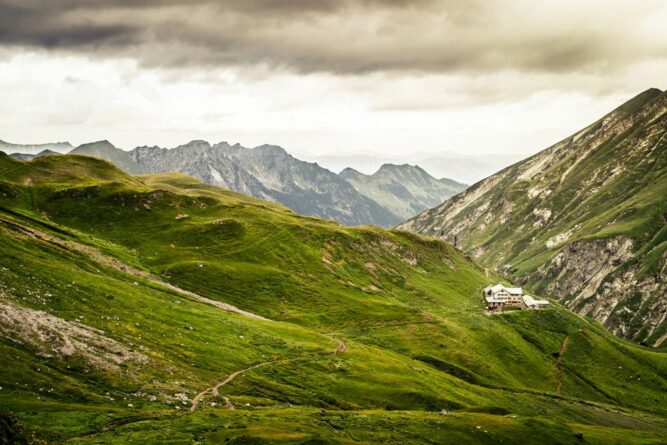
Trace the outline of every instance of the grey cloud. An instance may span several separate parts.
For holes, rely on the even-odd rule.
[[[634,15],[625,15],[623,7],[602,26],[594,20],[595,9],[585,10],[573,2],[571,26],[557,27],[550,20],[550,6],[534,6],[540,3],[523,0],[501,2],[474,0],[260,0],[193,0],[186,3],[174,0],[89,0],[0,0],[0,45],[77,52],[91,55],[132,57],[149,66],[168,67],[267,65],[302,72],[326,72],[348,74],[389,71],[404,71],[442,73],[463,71],[485,73],[503,70],[542,72],[618,70],[633,61],[654,57],[665,57],[666,35],[643,36],[640,31],[642,18],[651,14],[650,7],[637,8]],[[610,8],[624,2],[612,1]]]

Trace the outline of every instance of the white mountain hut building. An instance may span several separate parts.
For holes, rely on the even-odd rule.
[[[502,308],[507,307],[522,308],[523,304],[523,298],[522,300],[523,293],[521,288],[509,288],[499,284],[487,287],[483,292],[483,296],[489,309]]]
[[[508,308],[515,308],[522,309],[526,308],[533,309],[539,309],[548,306],[549,302],[545,300],[536,299],[529,295],[524,295],[521,288],[510,287],[506,287],[500,284],[487,287],[483,290],[483,296],[489,310]]]

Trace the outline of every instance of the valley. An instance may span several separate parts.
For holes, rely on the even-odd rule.
[[[0,349],[11,365],[0,371],[0,433],[17,443],[294,443],[576,443],[662,443],[667,436],[667,360],[665,354],[616,338],[598,324],[571,312],[556,302],[541,310],[485,315],[481,289],[503,279],[444,242],[414,234],[368,226],[352,227],[296,214],[279,204],[228,191],[176,173],[131,176],[104,161],[82,155],[48,156],[22,162],[0,153]]]

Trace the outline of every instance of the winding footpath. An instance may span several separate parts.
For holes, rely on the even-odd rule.
[[[214,386],[208,388],[196,395],[192,400],[192,405],[190,408],[191,412],[196,410],[202,398],[209,392],[216,396],[219,396],[219,388],[225,385],[233,380],[237,377],[247,372],[269,364],[278,362],[277,360],[260,363],[241,370],[236,371],[229,375],[225,379]],[[235,409],[235,407],[227,396],[223,396],[227,407],[230,409]]]
[[[345,353],[347,350],[347,346],[343,339],[335,339],[338,344],[335,350],[331,352],[322,354],[318,353],[310,356],[279,360],[273,360],[259,363],[243,369],[234,372],[230,374],[223,380],[215,385],[205,389],[196,395],[192,400],[190,411],[193,412],[197,409],[201,401],[206,395],[210,393],[215,396],[221,396],[225,402],[227,408],[232,410],[237,409],[228,397],[220,394],[219,389],[232,381],[239,376],[253,370],[270,364],[279,363],[286,363],[303,360],[313,360],[324,355]]]
[[[557,381],[556,394],[560,396],[562,387],[563,379],[563,370],[560,364],[563,356],[566,351],[568,344],[569,340],[569,336],[566,336],[563,340],[560,347],[559,354],[554,364],[556,368],[557,374]]]

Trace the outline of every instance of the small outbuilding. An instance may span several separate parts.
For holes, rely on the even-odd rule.
[[[523,297],[523,301],[527,308],[536,309],[547,307],[549,305],[549,301],[541,299],[536,299],[529,295],[524,295]]]

